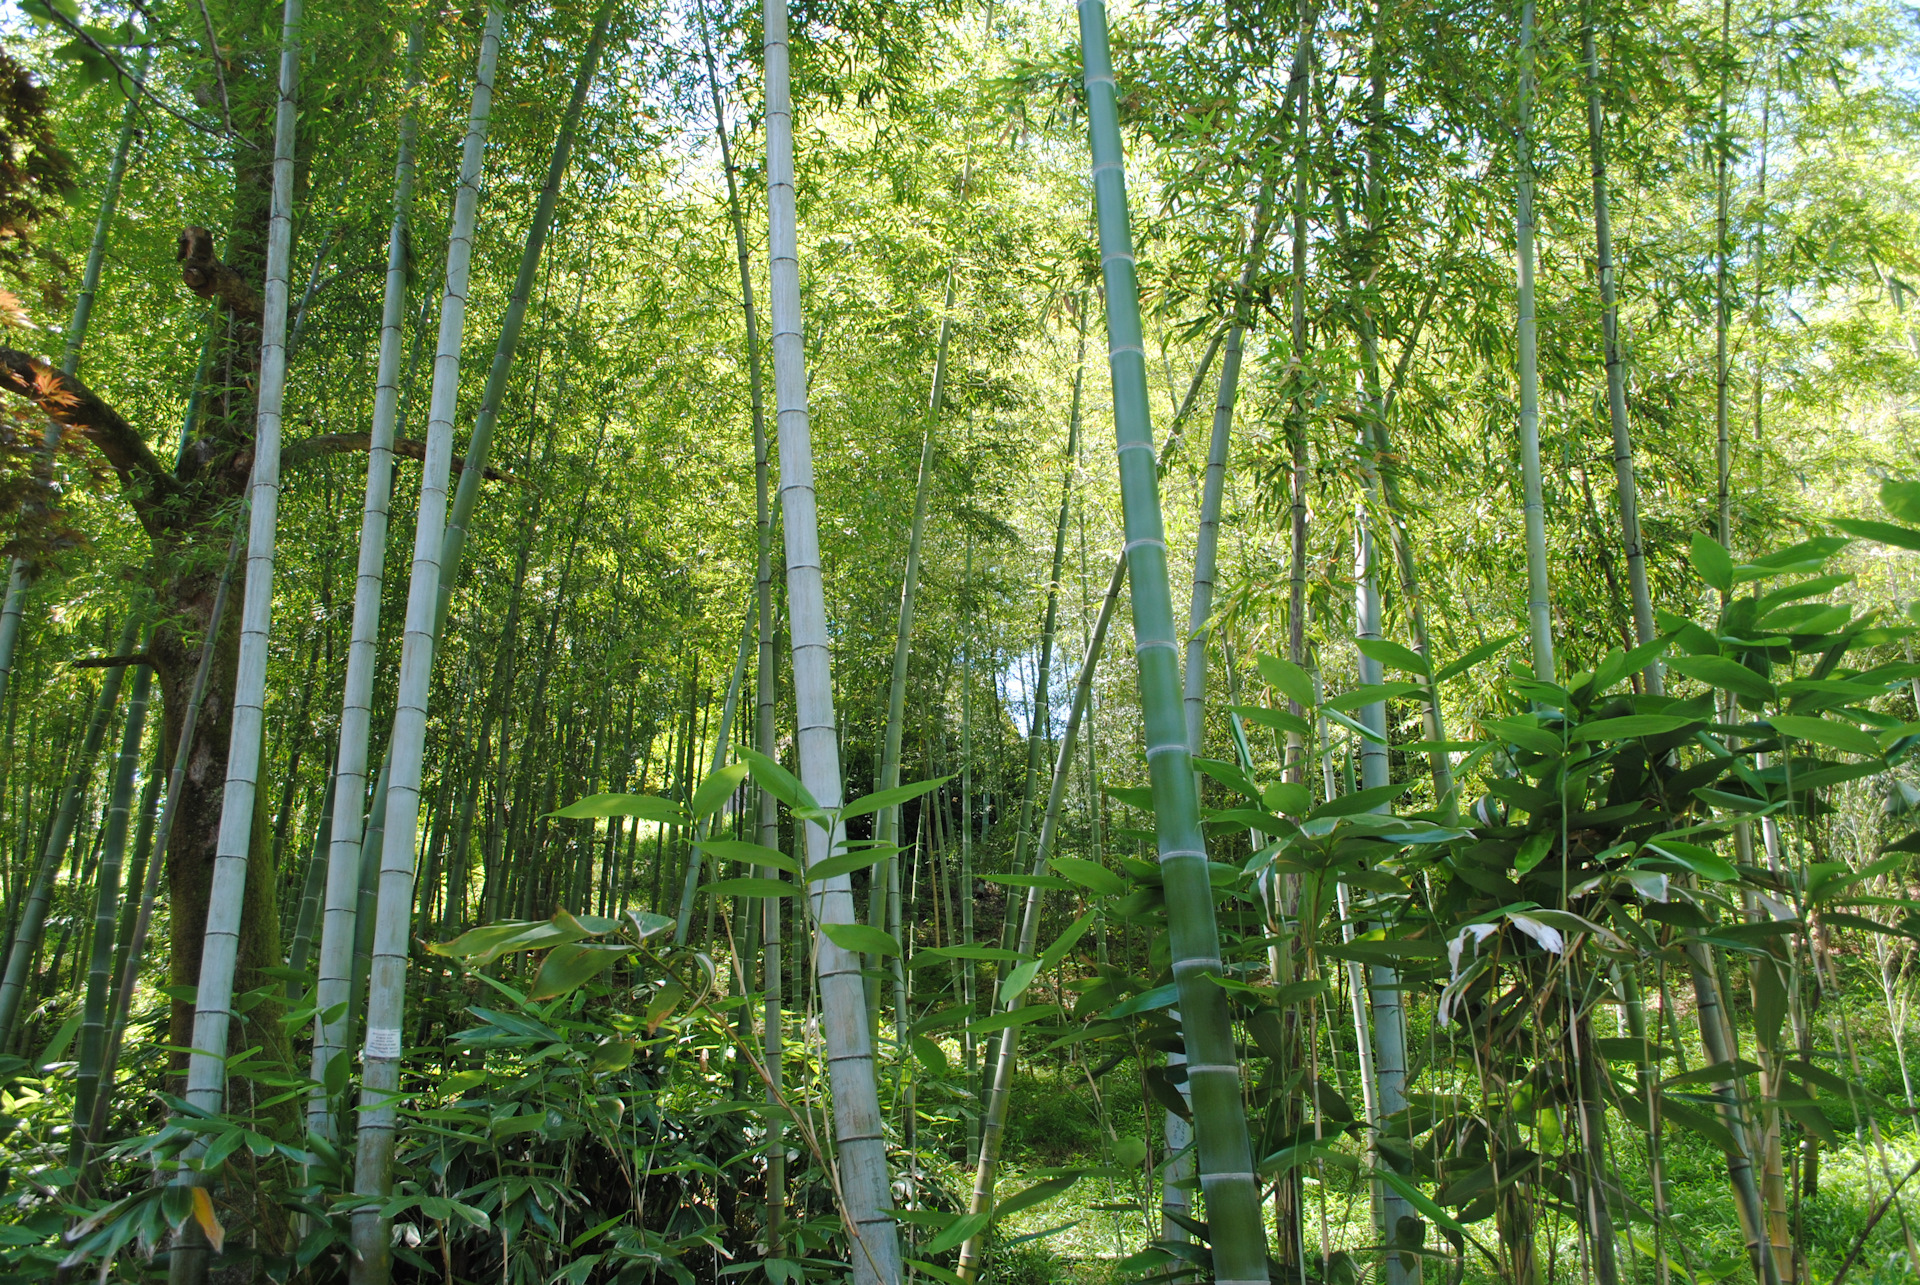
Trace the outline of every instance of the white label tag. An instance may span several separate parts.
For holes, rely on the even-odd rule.
[[[397,1059],[401,1053],[401,1039],[399,1030],[392,1028],[370,1028],[367,1031],[364,1049],[364,1058]]]

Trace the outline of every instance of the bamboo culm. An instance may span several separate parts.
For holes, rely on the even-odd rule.
[[[152,669],[140,664],[135,670],[121,742],[112,775],[101,860],[96,879],[93,940],[79,1037],[70,1164],[83,1179],[90,1159],[88,1127],[98,1086],[106,1033],[106,1018],[123,871],[137,775],[148,709]]]
[[[199,975],[185,1098],[193,1109],[216,1115],[224,1103],[226,1053],[260,761],[277,532],[294,177],[301,0],[285,0],[281,48],[252,475],[250,482],[249,538],[227,771]],[[210,1247],[191,1220],[177,1239],[168,1268],[172,1285],[199,1285],[206,1280]],[[183,1166],[174,1182],[185,1185],[202,1185],[208,1176]]]
[[[0,1052],[11,1048],[26,995],[32,962],[40,947],[55,882],[81,812],[83,799],[114,711],[125,674],[123,665],[109,668],[96,695],[83,740],[22,907],[0,986]],[[122,629],[116,654],[129,652],[137,636],[137,622],[130,618]]]
[[[1519,384],[1519,423],[1527,576],[1527,612],[1535,676],[1552,683],[1555,674],[1539,436],[1534,230],[1535,222],[1531,135],[1535,84],[1535,0],[1522,0],[1519,57],[1519,99],[1515,138],[1517,275],[1517,345]]]
[[[218,580],[208,625],[166,787],[166,800],[154,831],[136,914],[119,951],[118,975],[107,1027],[99,1081],[88,1127],[89,1137],[102,1137],[107,1121],[115,1073],[137,983],[166,852],[172,832],[219,639],[224,623],[234,574],[244,546],[238,528],[231,539],[222,573]]]
[[[1215,1276],[1220,1285],[1250,1285],[1268,1280],[1266,1239],[1226,995],[1209,977],[1222,968],[1212,892],[1180,696],[1179,663],[1147,400],[1146,375],[1116,95],[1103,0],[1081,0],[1079,11],[1103,274],[1106,290],[1110,366],[1141,704],[1160,865],[1168,908],[1171,962],[1179,994],[1202,1188],[1207,1201]]]
[[[347,1023],[361,848],[364,837],[367,766],[393,474],[392,447],[398,417],[401,354],[406,306],[408,233],[417,128],[416,115],[409,104],[400,121],[393,216],[391,221],[355,591],[329,824],[325,829],[325,873],[315,997],[315,1031],[310,1074],[318,1086],[308,1104],[308,1128],[324,1139],[336,1137],[338,1114],[326,1087],[334,1060],[345,1055],[350,1035]],[[409,88],[419,85],[423,33],[417,24],[408,34]]]
[[[836,808],[843,798],[814,487],[800,291],[786,0],[764,0],[763,13],[771,303],[771,330],[800,778],[822,808]],[[814,923],[819,925],[814,952],[830,1078],[840,1193],[844,1199],[852,1285],[899,1285],[901,1265],[871,1039],[866,1018],[859,955],[832,940],[825,927],[855,922],[850,878],[844,872],[811,883],[809,890]],[[803,823],[808,868],[830,858],[844,842],[842,828]]]

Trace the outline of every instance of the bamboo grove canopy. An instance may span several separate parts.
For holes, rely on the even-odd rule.
[[[1839,1285],[1920,1277],[1920,1118],[1906,1046],[1920,971],[1920,329],[1920,69],[1914,11],[1877,2],[1424,4],[582,0],[437,6],[362,0],[21,0],[0,32],[0,1280],[568,1285],[1198,1281],[1232,1285]]]

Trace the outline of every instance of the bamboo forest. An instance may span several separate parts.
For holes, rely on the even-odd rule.
[[[1920,197],[1920,9],[1889,0],[14,0],[0,14],[0,1285],[1920,1285]]]

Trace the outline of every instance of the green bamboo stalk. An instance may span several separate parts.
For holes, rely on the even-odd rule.
[[[40,949],[54,886],[80,814],[83,800],[116,706],[126,667],[109,667],[94,701],[79,755],[73,766],[60,806],[54,817],[32,883],[24,901],[0,986],[0,1051],[11,1049],[34,957]],[[121,632],[116,654],[129,653],[138,635],[138,621],[129,617]]]
[[[1610,223],[1610,195],[1604,135],[1604,108],[1594,20],[1590,12],[1581,29],[1593,195],[1598,279],[1601,293],[1603,342],[1609,416],[1620,521],[1634,615],[1636,643],[1644,645],[1654,637],[1654,620],[1641,531],[1636,475],[1626,401],[1627,358],[1621,334],[1616,275]],[[1657,695],[1663,692],[1663,667],[1656,657],[1644,670],[1648,693]]]
[[[1730,551],[1733,547],[1731,531],[1731,475],[1729,334],[1731,318],[1730,239],[1730,158],[1731,140],[1729,124],[1730,74],[1722,69],[1716,122],[1715,314],[1716,321],[1715,388],[1717,531],[1719,542]],[[1731,0],[1722,0],[1720,43],[1724,53],[1730,53]]]
[[[836,808],[843,796],[817,524],[800,288],[786,0],[763,0],[772,336],[796,724],[801,780],[823,808]],[[814,949],[832,1094],[837,1165],[853,1285],[899,1285],[901,1266],[881,1114],[858,955],[832,940],[825,928],[856,921],[849,878],[843,873],[809,883],[813,920],[820,926]],[[840,850],[844,831],[803,822],[809,869]]]
[[[443,630],[464,537],[467,514],[450,510],[447,492],[453,454],[453,422],[458,407],[459,361],[472,243],[469,217],[464,238],[450,239],[444,296],[397,695],[365,1035],[355,1182],[355,1193],[370,1200],[353,1217],[352,1285],[385,1285],[391,1274],[391,1217],[381,1213],[391,1192],[420,790],[435,639]],[[475,497],[499,404],[575,131],[599,63],[614,10],[613,0],[602,0],[560,129],[546,184],[541,193],[466,458],[460,495]],[[462,177],[478,175],[492,86],[477,81]]]
[[[261,750],[277,532],[283,399],[286,379],[286,342],[302,0],[285,0],[281,47],[252,478],[247,561],[229,755],[197,991],[185,1100],[194,1110],[217,1115],[225,1099],[226,1056]],[[173,1285],[204,1285],[211,1251],[196,1221],[189,1220],[177,1235],[168,1270]],[[203,1186],[211,1175],[183,1166],[173,1181],[180,1186]]]
[[[123,866],[147,712],[152,671],[148,665],[138,665],[134,676],[121,742],[110,787],[102,857],[96,880],[93,942],[79,1038],[72,1134],[69,1147],[69,1161],[83,1187],[90,1156],[88,1126],[99,1084],[114,941]]]
[[[731,737],[749,660],[754,651],[757,634],[758,604],[756,599],[746,613],[717,732],[709,771],[718,771],[732,755]],[[685,944],[702,866],[702,855],[699,845],[707,836],[710,818],[702,818],[696,825],[676,918],[673,945],[680,946]]]
[[[400,400],[400,362],[406,306],[408,233],[418,125],[411,96],[421,83],[422,29],[417,23],[408,32],[408,102],[401,115],[373,407],[353,609],[334,779],[326,810],[323,909],[315,994],[316,1012],[310,1075],[317,1085],[307,1108],[308,1128],[325,1140],[337,1137],[338,1117],[325,1087],[333,1063],[345,1054],[352,1036],[346,1020],[350,1005],[354,932],[357,921],[360,856],[365,834],[366,779],[393,473],[392,452]]]
[[[208,626],[185,711],[168,780],[165,804],[153,834],[137,911],[122,946],[98,1085],[88,1129],[89,1137],[104,1137],[120,1049],[124,1038],[160,880],[185,778],[230,596],[232,581],[243,547],[240,529],[236,526],[216,588]]]
[[[1079,9],[1108,325],[1114,410],[1138,662],[1138,676],[1159,853],[1168,910],[1171,956],[1179,992],[1202,1186],[1207,1201],[1215,1274],[1218,1285],[1241,1285],[1268,1280],[1266,1242],[1226,994],[1210,978],[1222,966],[1205,847],[1180,701],[1178,659],[1156,475],[1116,95],[1103,0],[1080,0]]]
[[[1517,342],[1520,396],[1519,420],[1528,590],[1528,618],[1535,676],[1542,681],[1553,682],[1555,674],[1540,455],[1535,295],[1534,180],[1531,137],[1535,86],[1535,0],[1522,0],[1519,46],[1519,85],[1515,143],[1517,274]]]
[[[1052,852],[1067,785],[1075,759],[1078,734],[1091,697],[1094,674],[1126,574],[1127,560],[1117,558],[1111,581],[1094,624],[1075,687],[1070,712],[1060,740],[1030,874],[1044,875]],[[972,1217],[992,1211],[997,1164],[1001,1152],[1020,1029],[1018,1025],[1007,1028],[995,1047],[986,1104],[982,1114],[981,1139],[968,1215]],[[1017,949],[1029,957],[1036,949],[1043,889],[1036,885],[1028,888],[1021,912]],[[984,1262],[987,1230],[984,1226],[962,1245],[955,1272],[965,1281],[977,1280]],[[1017,993],[1004,997],[998,1006],[1007,1013],[1025,1006],[1025,986]]]
[[[329,779],[322,793],[321,813],[309,848],[306,871],[288,957],[288,968],[291,973],[303,975],[311,959],[314,931],[320,922],[328,865],[328,846],[337,785],[337,780]],[[288,1001],[298,1000],[300,993],[300,983],[290,978],[287,983]]]

